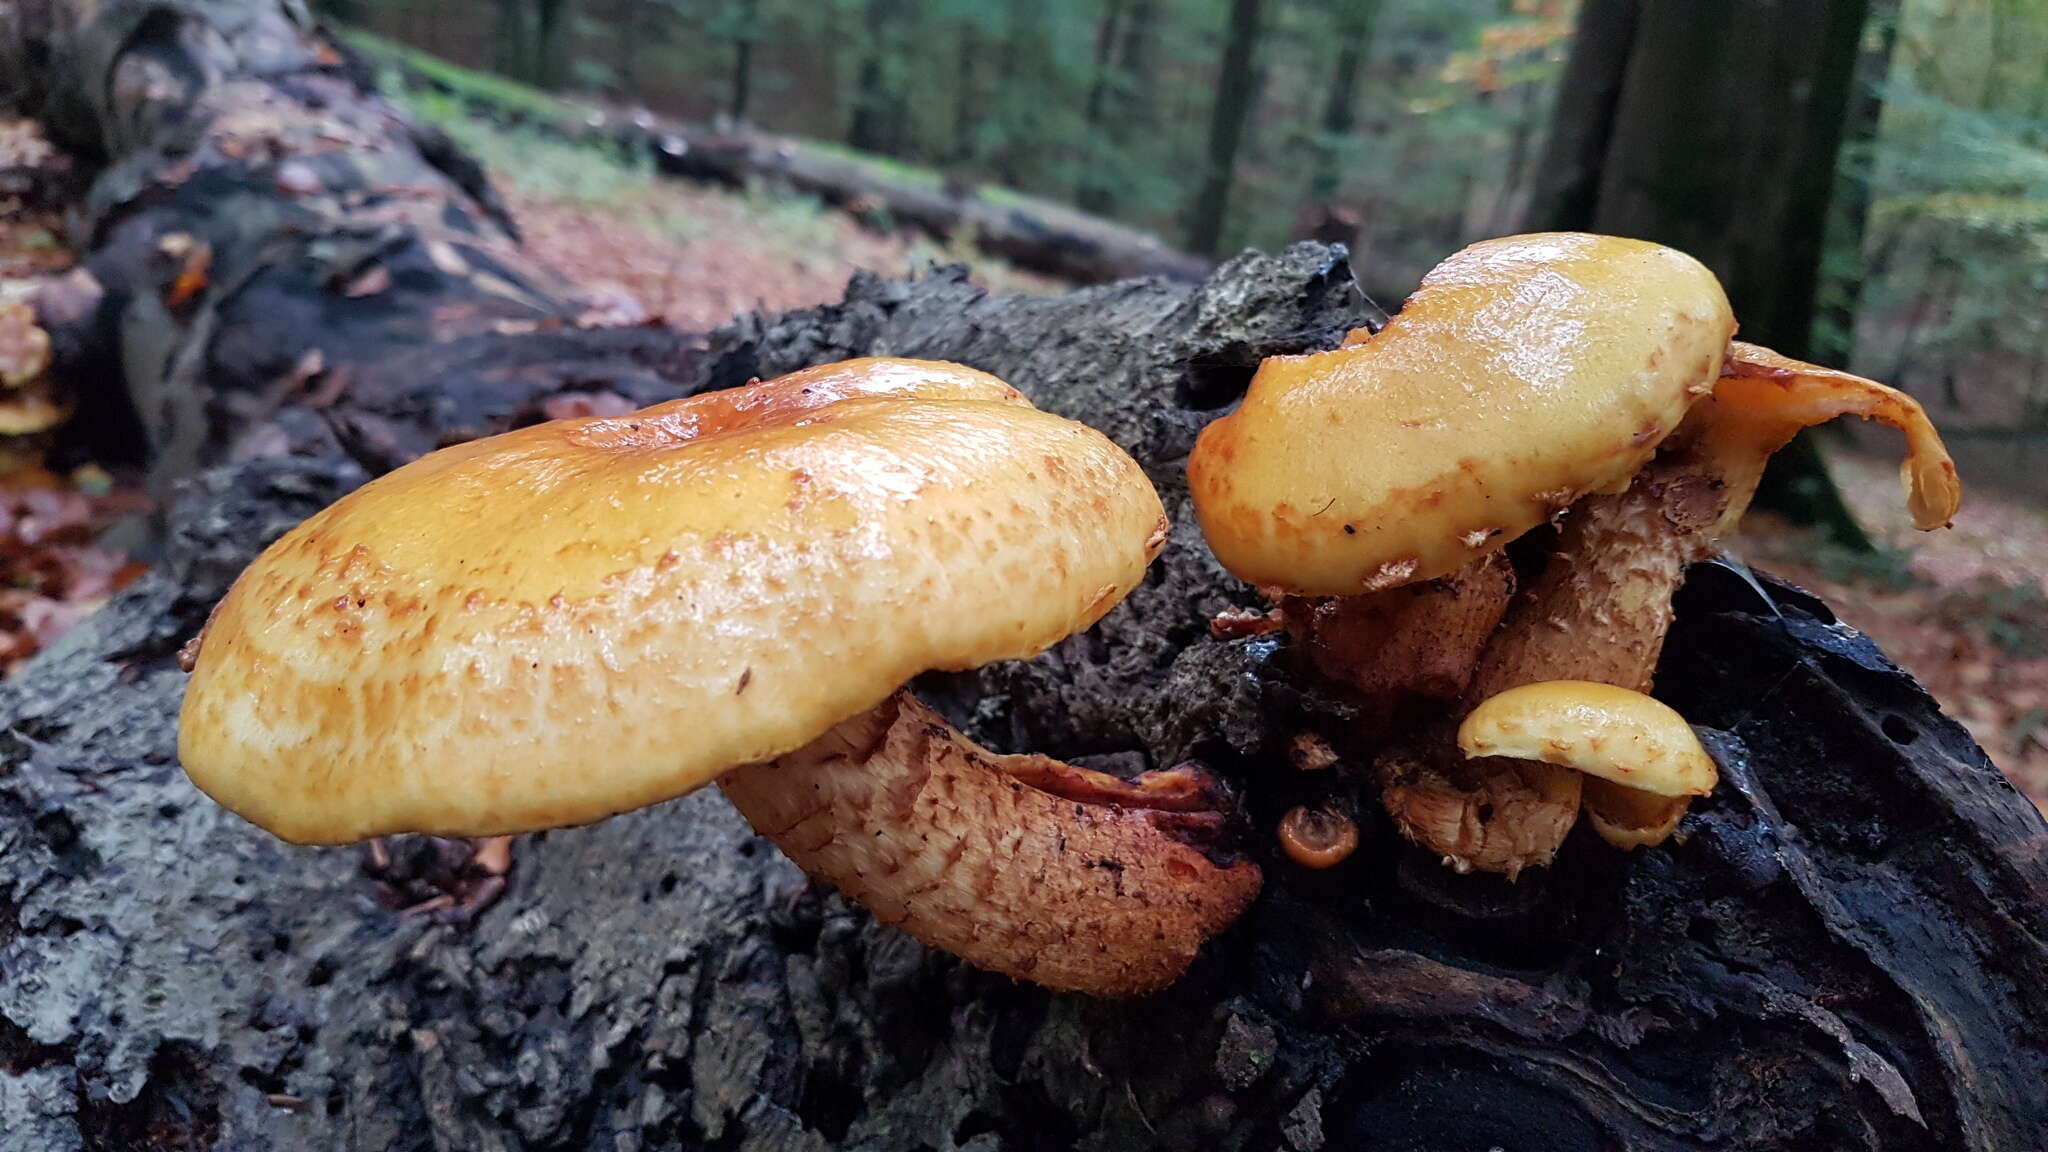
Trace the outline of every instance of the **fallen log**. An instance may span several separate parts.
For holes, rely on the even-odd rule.
[[[1288,756],[1295,735],[1342,724],[1339,707],[1297,678],[1280,637],[1212,638],[1207,620],[1256,597],[1221,574],[1195,533],[1180,467],[1198,429],[1238,395],[1260,357],[1330,345],[1363,315],[1342,251],[1312,245],[1235,259],[1198,287],[1143,280],[1045,298],[991,299],[951,271],[908,283],[858,277],[841,305],[739,321],[703,346],[659,331],[577,329],[564,287],[533,271],[513,329],[421,326],[418,314],[477,291],[423,252],[447,212],[489,216],[457,180],[434,184],[439,206],[399,221],[382,251],[424,253],[393,276],[415,295],[372,316],[342,278],[312,272],[298,211],[257,212],[299,142],[296,116],[374,103],[273,0],[63,6],[40,28],[38,77],[51,107],[83,105],[133,53],[195,82],[176,109],[111,102],[70,129],[108,154],[91,259],[124,334],[172,354],[120,357],[122,375],[196,404],[195,457],[156,570],[0,689],[0,1127],[9,1148],[1290,1148],[2027,1148],[2047,1145],[2048,829],[1919,687],[1811,596],[1706,564],[1691,574],[1658,678],[1661,692],[1717,736],[1726,781],[1666,847],[1620,856],[1581,832],[1552,869],[1509,883],[1444,871],[1368,814],[1353,858],[1326,873],[1291,868],[1269,839],[1287,807],[1357,786],[1349,764],[1302,770]],[[433,841],[398,842],[381,862],[354,850],[289,848],[228,815],[192,790],[175,763],[176,649],[265,542],[369,476],[441,441],[531,418],[565,396],[693,391],[868,352],[953,358],[1005,375],[1047,407],[1098,425],[1146,465],[1176,524],[1154,576],[1098,628],[1035,660],[922,683],[919,691],[980,739],[1115,768],[1203,760],[1241,786],[1269,886],[1259,905],[1168,993],[1122,1005],[1061,997],[962,967],[812,886],[708,792],[593,826],[521,838],[502,899],[474,918],[393,908],[390,878],[436,867]],[[186,318],[142,301],[162,290],[122,261],[143,226],[282,250],[282,271],[253,260],[268,308],[223,292]],[[287,348],[297,339],[351,366],[351,381],[238,418],[244,346]],[[234,156],[209,143],[241,92],[270,93],[284,149]],[[208,199],[145,178],[198,155],[191,177],[237,193],[239,229],[212,219]],[[480,226],[496,269],[517,259],[508,234]],[[167,383],[151,366],[196,358],[213,367]],[[163,445],[174,405],[139,418]],[[394,127],[378,147],[416,148]]]
[[[561,114],[531,105],[509,106],[421,67],[417,53],[358,34],[348,44],[378,61],[397,65],[408,81],[461,100],[476,115],[569,139],[599,142],[648,159],[663,174],[737,189],[764,180],[850,211],[877,225],[912,229],[945,243],[965,236],[978,250],[1030,270],[1082,285],[1152,275],[1187,281],[1200,280],[1213,267],[1208,260],[1173,248],[1148,232],[1021,193],[995,193],[934,178],[926,182],[810,143],[751,127],[694,124],[636,109],[565,106]]]

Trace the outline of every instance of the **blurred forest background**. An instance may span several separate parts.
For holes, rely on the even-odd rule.
[[[1561,223],[1549,141],[1578,21],[1608,21],[1616,0],[1463,0],[328,0],[332,15],[454,62],[549,89],[588,94],[692,122],[738,121],[875,156],[948,182],[1028,192],[1132,224],[1205,256],[1317,234],[1347,239],[1367,290],[1393,303],[1441,256],[1476,238]],[[1932,407],[1972,477],[2048,496],[2048,314],[2040,306],[2048,281],[2048,6],[2026,0],[1875,0],[1849,36],[1855,60],[1810,343],[1814,355],[1908,388]],[[1785,53],[1827,53],[1829,45],[1805,43],[1723,62],[1767,82]],[[1739,169],[1707,153],[1698,179]]]
[[[1036,220],[1100,216],[1205,259],[1311,236],[1350,243],[1362,285],[1392,307],[1433,263],[1473,239],[1536,228],[1576,227],[1651,236],[1701,254],[1728,279],[1747,336],[1903,387],[1927,404],[1957,457],[1971,496],[1955,531],[1926,538],[1907,532],[1890,464],[1897,443],[1882,429],[1834,429],[1818,443],[1842,500],[1779,501],[1804,524],[1756,519],[1742,552],[1818,589],[1933,688],[2000,762],[2048,806],[2048,323],[2048,5],[2036,0],[1869,0],[1641,5],[1631,0],[325,0],[318,5],[412,108],[478,153],[505,190],[538,255],[634,308],[701,330],[752,307],[789,308],[835,297],[854,267],[901,273],[935,260],[969,260],[992,289],[1025,292],[1065,286],[1059,276],[990,257],[974,235],[902,228],[886,204],[851,195],[831,205],[770,179],[724,188],[652,178],[662,156],[619,146],[611,124],[775,133],[787,153],[850,165],[886,183],[974,197]]]

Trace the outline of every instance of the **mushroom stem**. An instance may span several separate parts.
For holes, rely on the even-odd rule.
[[[1236,919],[1260,889],[1260,870],[1246,859],[1218,865],[1201,847],[1218,839],[1224,817],[1214,785],[1191,766],[1151,773],[1132,783],[1043,757],[995,755],[971,741],[908,692],[901,692],[791,754],[727,773],[720,786],[751,824],[809,874],[832,883],[887,922],[974,965],[1057,989],[1113,998],[1140,995],[1171,985],[1190,963],[1204,941]]]
[[[1402,745],[1383,755],[1376,765],[1382,785],[1382,803],[1404,837],[1440,854],[1446,864],[1461,873],[1475,870],[1502,874],[1513,880],[1524,868],[1548,865],[1578,816],[1582,776],[1571,770],[1539,762],[1494,758],[1459,760],[1433,745]]]
[[[1672,619],[1671,603],[1687,565],[1708,555],[1725,514],[1727,493],[1709,459],[1683,445],[1656,458],[1622,494],[1588,496],[1570,509],[1556,550],[1525,602],[1517,606],[1483,657],[1467,698],[1476,705],[1521,685],[1552,680],[1590,681],[1647,693]],[[1685,797],[1636,797],[1634,789],[1601,778],[1582,778],[1580,800],[1595,831],[1616,848],[1659,843],[1673,830],[1690,800]],[[1568,768],[1515,760],[1524,772],[1542,769],[1579,775]]]
[[[1513,599],[1513,566],[1497,551],[1440,578],[1378,592],[1339,597],[1279,596],[1278,607],[1292,637],[1322,677],[1351,691],[1363,705],[1367,729],[1386,724],[1394,710],[1417,699],[1451,701],[1464,694],[1480,654]]]
[[[1648,690],[1672,616],[1671,601],[1688,564],[1707,555],[1724,508],[1723,486],[1691,453],[1662,455],[1645,468],[1623,493],[1585,497],[1571,508],[1561,529],[1558,545],[1540,576],[1485,649],[1466,698],[1476,704],[1520,685],[1549,680],[1587,680],[1639,691]]]
[[[1556,551],[1537,582],[1486,642],[1469,677],[1465,699],[1476,704],[1512,687],[1546,680],[1592,680],[1644,691],[1670,621],[1670,600],[1685,567],[1705,544],[1700,534],[1720,517],[1719,485],[1661,456],[1646,467],[1624,493],[1587,497],[1571,508]],[[1497,756],[1446,764],[1444,756],[1406,749],[1381,758],[1382,802],[1407,837],[1444,856],[1454,867],[1516,875],[1524,868],[1549,865],[1585,803],[1611,787],[1560,765]]]

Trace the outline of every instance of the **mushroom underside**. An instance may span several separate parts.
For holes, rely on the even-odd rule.
[[[795,752],[727,773],[720,786],[743,815],[808,874],[831,883],[886,922],[977,966],[1061,990],[1110,997],[1139,995],[1166,987],[1184,971],[1206,939],[1234,921],[1261,886],[1256,864],[1216,856],[1224,821],[1221,798],[1203,772],[1184,766],[1126,781],[1039,756],[1001,756],[972,742],[908,692],[900,692]]]

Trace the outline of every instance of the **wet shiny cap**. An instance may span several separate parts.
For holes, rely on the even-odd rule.
[[[734,767],[787,753],[881,701],[916,673],[1030,656],[1096,621],[1134,587],[1166,536],[1161,503],[1137,464],[1097,431],[1039,410],[997,378],[953,364],[874,358],[836,364],[616,417],[556,421],[442,450],[382,477],[309,519],[256,559],[221,603],[203,638],[181,712],[179,754],[193,781],[222,804],[290,841],[334,843],[399,831],[478,836],[580,823],[685,794]]]
[[[1509,237],[1473,245],[1434,268],[1397,316],[1377,335],[1359,332],[1342,349],[1265,360],[1239,409],[1205,428],[1189,461],[1189,480],[1203,530],[1221,563],[1246,581],[1308,595],[1350,595],[1446,575],[1540,524],[1585,493],[1623,488],[1697,399],[1711,391],[1735,323],[1722,287],[1704,266],[1678,251],[1639,241],[1572,232]]]
[[[1719,771],[1691,728],[1675,710],[1650,696],[1612,685],[1582,681],[1550,681],[1521,685],[1490,697],[1464,719],[1457,734],[1459,748],[1469,757],[1501,756],[1559,765],[1642,792],[1665,797],[1704,795],[1713,790]]]

